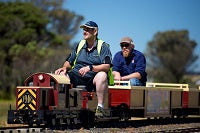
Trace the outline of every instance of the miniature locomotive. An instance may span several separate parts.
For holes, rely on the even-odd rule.
[[[148,118],[155,117],[179,117],[191,115],[200,115],[200,86],[193,88],[189,88],[188,84],[175,84],[153,83],[149,83],[145,86],[130,86],[129,81],[115,81],[115,85],[109,87],[105,97],[104,108],[105,108],[106,116],[99,119],[95,119],[95,111],[97,104],[96,92],[87,92],[84,88],[84,86],[77,86],[75,89],[65,75],[59,75],[48,73],[35,73],[26,79],[23,86],[17,86],[16,91],[16,109],[12,109],[8,110],[8,124],[27,124],[32,126],[33,124],[42,125],[42,124],[52,126],[65,124],[69,125],[86,124],[96,122],[96,121],[113,120],[125,121],[131,119],[131,117],[144,117]]]

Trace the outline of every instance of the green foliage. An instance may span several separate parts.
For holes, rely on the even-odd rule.
[[[37,0],[14,0],[11,2],[5,1],[0,3],[0,57],[0,71],[1,75],[0,80],[0,99],[11,99],[13,95],[9,95],[15,93],[15,87],[18,85],[23,85],[24,79],[31,74],[35,72],[53,72],[64,62],[65,58],[65,54],[67,54],[71,51],[68,48],[69,42],[77,32],[79,24],[83,17],[62,9],[62,0],[55,1]]]
[[[37,39],[44,34],[45,27],[48,22],[48,20],[44,13],[38,8],[29,3],[20,3],[16,2],[18,3],[0,3],[0,17],[4,21],[0,22],[0,28],[1,38],[6,39],[11,43],[19,43],[25,45],[28,41],[32,41]]]
[[[196,46],[196,42],[189,39],[188,31],[186,30],[182,30],[180,31],[173,31],[159,32],[155,34],[152,40],[148,43],[146,55],[148,63],[148,67],[149,78],[153,79],[156,82],[165,82],[178,83],[182,83],[187,80],[183,79],[184,74],[189,71],[191,66],[195,62],[198,57],[194,54],[194,50]]]
[[[44,64],[46,59],[48,59],[48,57],[53,56],[53,52],[51,49],[45,48],[39,48],[36,42],[30,42],[25,46],[24,46],[17,44],[10,48],[9,55],[13,60],[12,61],[13,68],[12,71],[12,77],[15,79],[18,84],[22,84],[22,83],[26,77],[34,72],[44,70],[48,67],[42,64]]]
[[[20,2],[13,3],[9,2],[7,3],[0,3],[0,17],[2,21],[0,21],[0,49],[1,53],[0,56],[2,57],[1,59],[0,68],[1,66],[0,88],[3,89],[2,92],[7,92],[3,95],[5,96],[0,96],[0,98],[11,98],[10,92],[14,90],[14,86],[18,83],[13,75],[13,71],[17,68],[13,65],[15,62],[16,58],[19,58],[24,59],[25,62],[28,58],[27,53],[30,55],[29,56],[34,54],[36,56],[33,52],[34,51],[29,51],[28,50],[31,50],[31,48],[29,44],[30,42],[35,41],[38,43],[43,40],[39,37],[49,33],[47,32],[42,32],[46,30],[45,28],[46,24],[47,26],[48,20],[44,13],[42,13],[42,10],[36,7],[29,3],[18,3]],[[26,50],[23,49],[23,47],[29,48]],[[29,52],[23,52],[21,51],[27,51]],[[21,69],[20,66],[19,69]]]

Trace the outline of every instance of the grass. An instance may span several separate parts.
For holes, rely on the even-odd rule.
[[[8,110],[10,109],[10,104],[13,110],[14,109],[16,108],[15,101],[16,100],[8,101],[0,100],[0,127],[4,127],[8,126],[7,121]]]

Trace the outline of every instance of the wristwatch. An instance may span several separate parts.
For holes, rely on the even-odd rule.
[[[90,71],[94,70],[93,69],[93,65],[89,65]]]

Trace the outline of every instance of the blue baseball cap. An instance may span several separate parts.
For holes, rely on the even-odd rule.
[[[90,28],[98,28],[98,26],[95,22],[91,21],[89,21],[84,24],[79,27],[82,28],[87,27]]]

